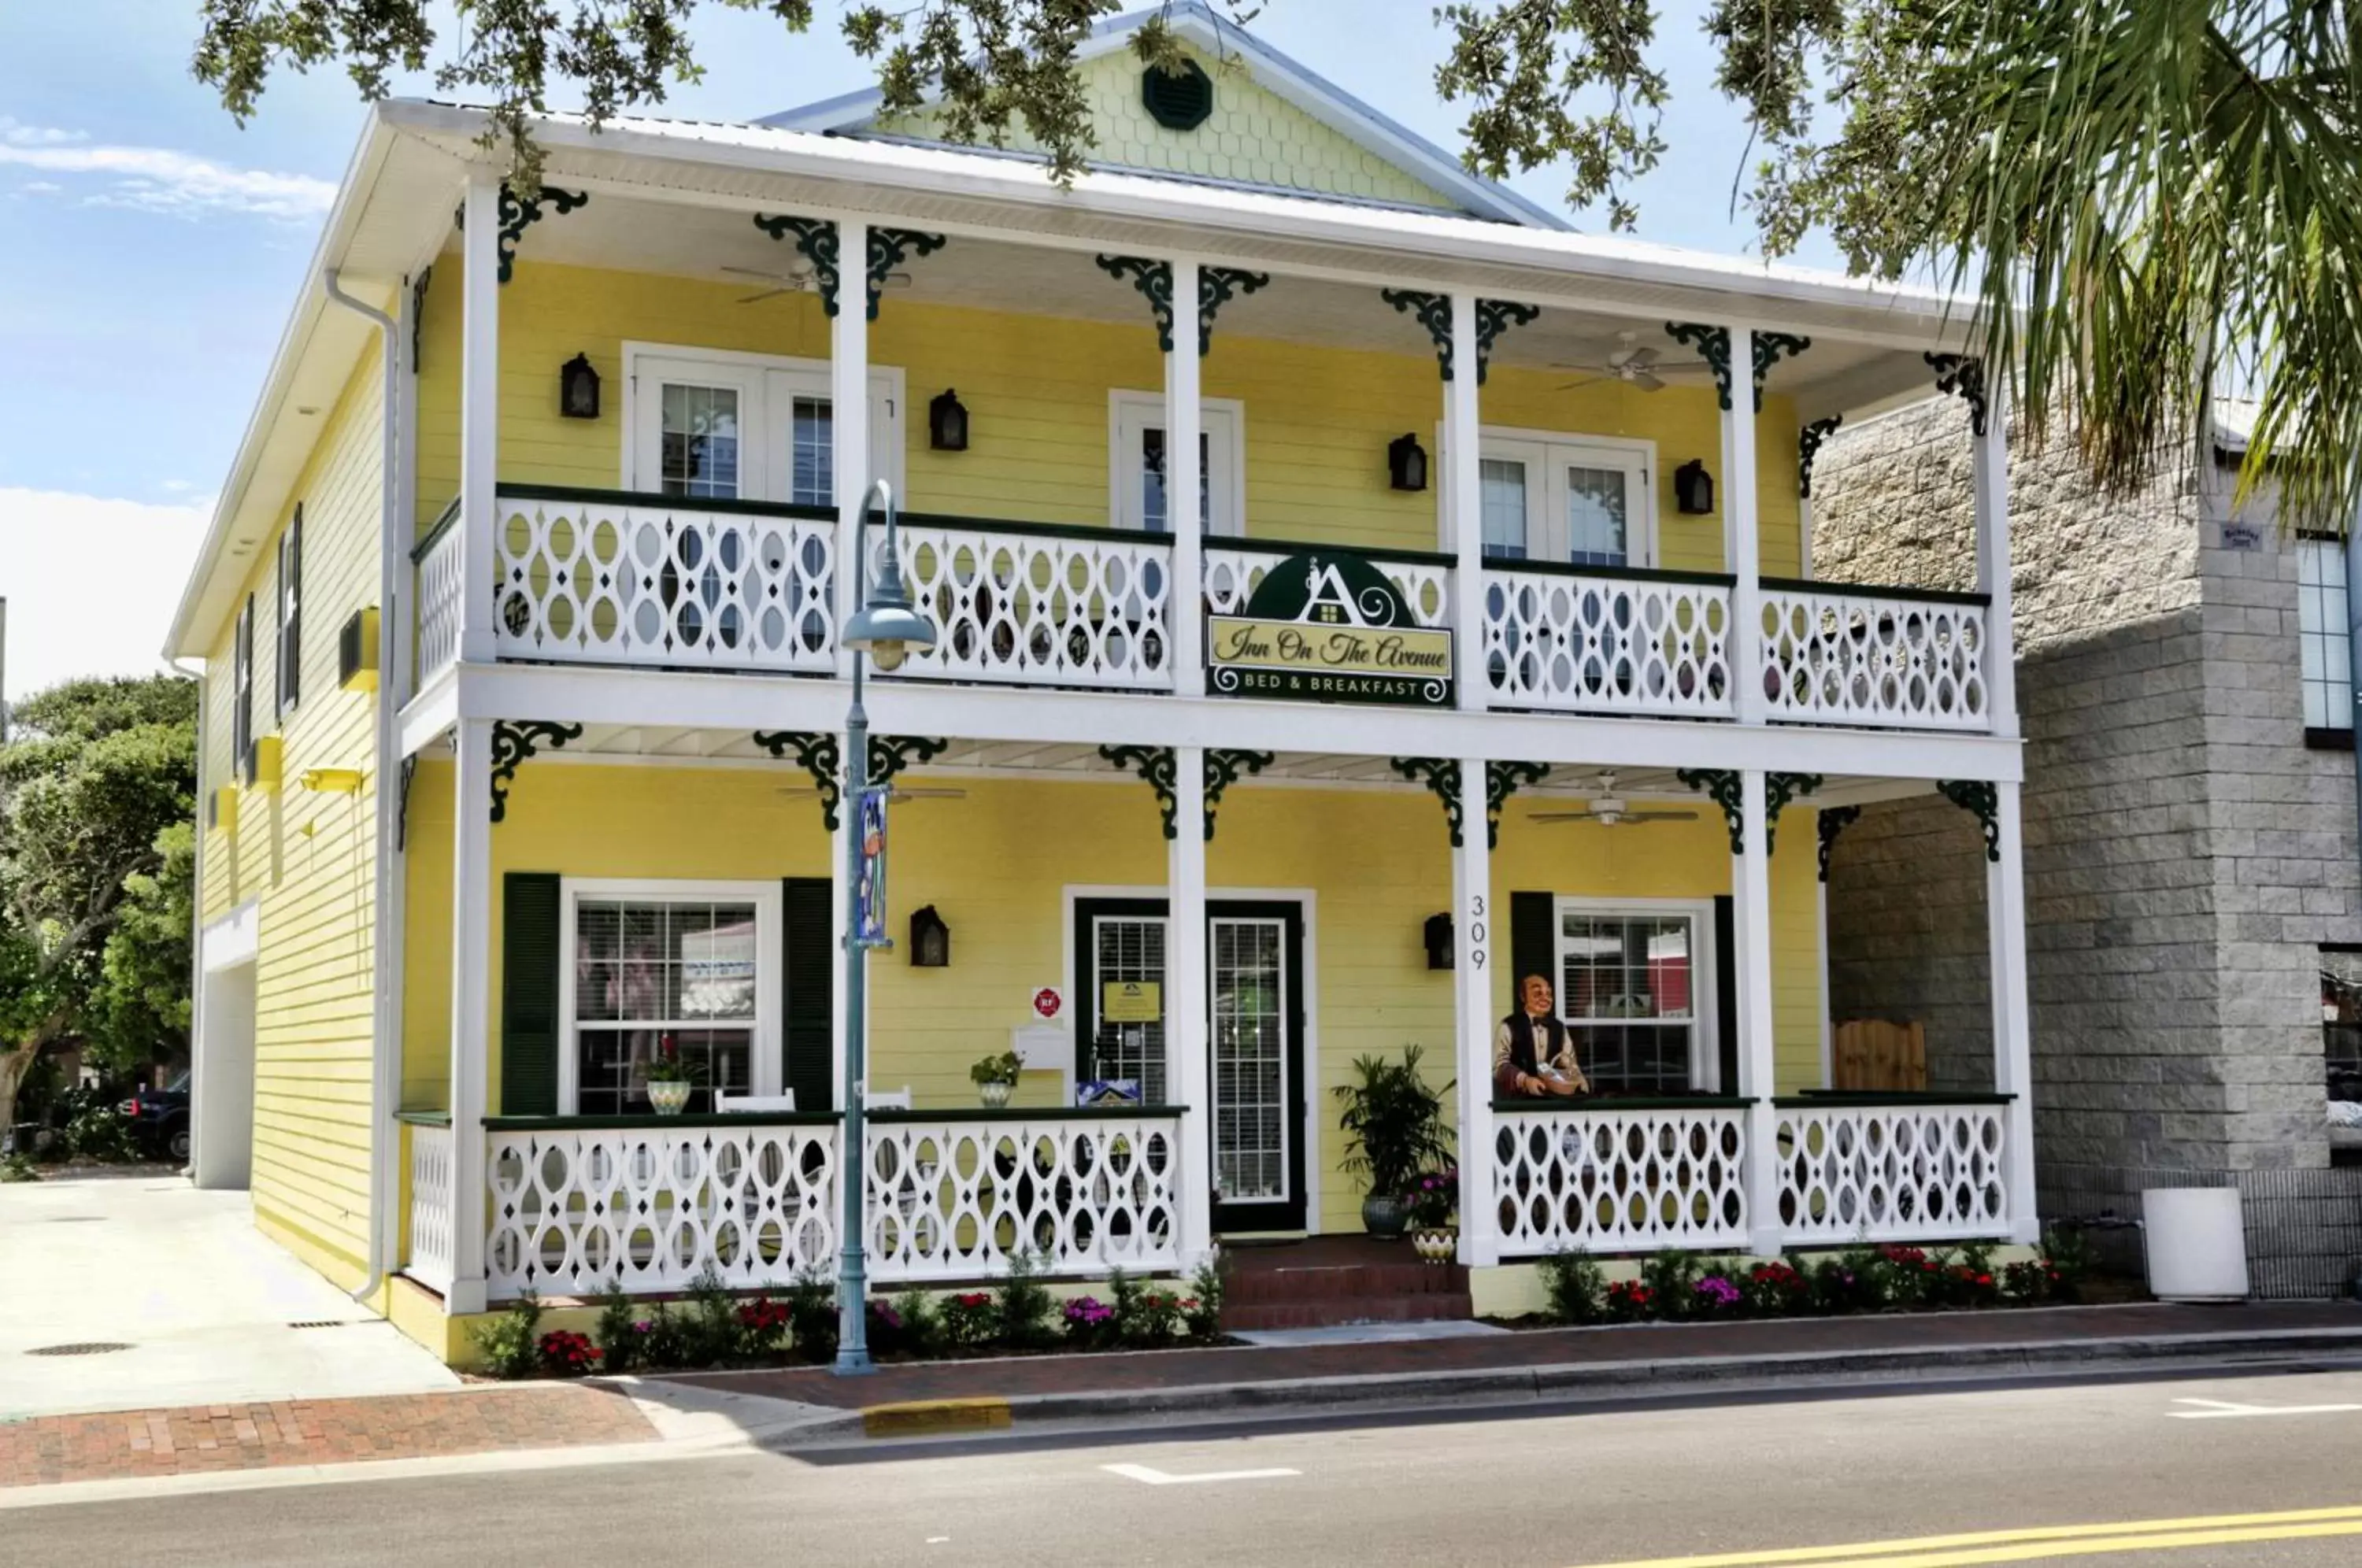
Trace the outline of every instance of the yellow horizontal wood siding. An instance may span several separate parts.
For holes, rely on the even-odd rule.
[[[252,1197],[259,1218],[340,1282],[359,1284],[367,1252],[370,1122],[376,766],[373,695],[337,688],[337,631],[355,611],[377,603],[382,493],[381,371],[373,347],[352,370],[293,489],[304,512],[300,702],[282,717],[276,713],[278,546],[293,507],[251,551],[255,564],[243,591],[255,595],[253,733],[282,741],[282,783],[276,794],[237,783],[231,755],[233,626],[226,628],[207,665],[207,779],[238,787],[236,830],[209,834],[204,898],[208,917],[258,899]],[[298,780],[310,768],[358,768],[364,781],[358,793],[307,792]]]
[[[1162,890],[1167,857],[1153,793],[1141,783],[967,779],[963,799],[917,799],[895,809],[889,930],[900,938],[911,910],[932,903],[953,931],[950,967],[915,970],[899,948],[872,959],[871,1084],[911,1088],[920,1108],[971,1104],[970,1065],[1004,1048],[1039,987],[1068,985],[1070,889]],[[1451,904],[1449,848],[1441,807],[1427,793],[1241,786],[1223,801],[1207,869],[1217,897],[1301,889],[1314,894],[1311,1090],[1319,1128],[1320,1229],[1355,1229],[1360,1192],[1337,1168],[1334,1087],[1350,1079],[1353,1057],[1421,1043],[1438,1084],[1452,1077],[1452,975],[1425,968],[1420,925]],[[759,880],[830,874],[830,846],[812,798],[783,793],[804,781],[798,770],[646,768],[534,759],[517,776],[507,821],[492,829],[495,874],[525,869],[577,877]],[[1496,909],[1517,889],[1606,898],[1706,899],[1730,891],[1728,841],[1714,807],[1701,801],[1699,821],[1621,828],[1529,823],[1514,801],[1494,862]],[[447,765],[425,767],[413,797],[404,1099],[423,1109],[441,1105],[447,1078],[450,811]],[[1792,807],[1772,864],[1777,1087],[1786,1090],[1818,1083],[1819,975],[1812,815]],[[491,1078],[498,1085],[499,883],[494,884]],[[1059,1080],[1038,1073],[1021,1085],[1021,1103],[1054,1104]],[[1492,1011],[1509,1010],[1508,977],[1496,975]]]
[[[1143,302],[1136,326],[889,300],[871,333],[872,363],[905,370],[906,505],[916,511],[1082,525],[1109,522],[1109,392],[1159,392],[1164,368]],[[828,360],[832,334],[816,297],[789,294],[745,306],[746,285],[520,261],[502,298],[500,477],[506,481],[615,489],[624,482],[624,342],[630,341]],[[1402,493],[1388,487],[1385,445],[1409,430],[1434,452],[1444,392],[1425,334],[1404,317],[1399,353],[1320,348],[1218,331],[1203,369],[1203,394],[1244,404],[1246,533],[1258,537],[1426,550],[1439,548],[1438,492]],[[1674,507],[1671,473],[1687,458],[1704,458],[1723,496],[1716,401],[1711,390],[1673,385],[1650,394],[1612,380],[1567,390],[1572,371],[1495,367],[1480,397],[1487,425],[1653,441],[1660,566],[1721,570],[1723,515],[1683,516]],[[431,525],[458,490],[459,300],[458,257],[447,253],[425,304],[419,403],[418,528]],[[1794,424],[1788,400],[1773,396],[1758,420],[1758,490],[1765,572],[1792,575],[1799,569]],[[559,367],[585,352],[603,377],[603,415],[595,421],[564,419],[556,406]],[[924,407],[944,387],[955,387],[971,413],[970,450],[940,454],[929,447]],[[956,268],[958,242],[924,264]],[[1373,316],[1396,319],[1372,290]]]

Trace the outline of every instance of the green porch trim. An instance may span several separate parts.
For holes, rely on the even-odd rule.
[[[1457,565],[1457,556],[1444,552],[1363,547],[1276,539],[1260,536],[1208,536],[1204,541],[1208,549],[1237,550],[1286,557],[1317,552],[1351,558],[1378,564],[1389,562],[1449,568]]]
[[[997,1109],[972,1107],[954,1109],[869,1110],[865,1112],[866,1120],[876,1124],[900,1124],[936,1122],[1002,1122],[1047,1120],[1120,1120],[1128,1118],[1166,1119],[1181,1117],[1188,1108],[1180,1105],[1160,1104],[1152,1106],[1048,1107],[1035,1108],[1009,1107]]]
[[[1749,1097],[1718,1096],[1671,1096],[1613,1098],[1593,1097],[1523,1097],[1493,1099],[1492,1109],[1497,1113],[1572,1111],[1605,1114],[1630,1110],[1744,1110],[1757,1102]]]
[[[654,491],[502,481],[495,486],[500,499],[543,500],[596,504],[668,507],[682,510],[833,522],[838,514],[833,507],[772,502],[720,498],[693,498]]]
[[[1763,589],[1870,598],[1889,598],[1927,602],[1990,607],[1991,596],[1985,593],[1912,587],[1836,582],[1829,580],[1764,577],[1758,580]]]
[[[456,525],[461,507],[461,498],[455,495],[436,521],[414,547],[411,552],[411,559],[414,565],[421,563],[448,531]]]
[[[834,1110],[802,1112],[703,1112],[662,1116],[653,1112],[634,1114],[526,1116],[487,1117],[483,1124],[488,1132],[637,1130],[677,1127],[718,1128],[792,1125],[807,1126],[832,1125],[839,1120]]]
[[[1732,574],[1678,569],[1587,565],[1547,560],[1510,560],[1487,558],[1486,569],[1564,577],[1606,579],[1615,580],[1675,583],[1735,588],[1738,579]],[[1438,558],[1447,564],[1456,561],[1456,557]]]
[[[1812,1089],[1787,1096],[1774,1096],[1772,1102],[1775,1109],[1806,1109],[1825,1107],[1938,1107],[1949,1105],[1992,1106],[2013,1103],[2018,1097],[2008,1093]]]

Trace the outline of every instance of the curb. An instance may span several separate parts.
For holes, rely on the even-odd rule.
[[[1552,1402],[1742,1385],[1905,1381],[1932,1375],[1965,1375],[1960,1381],[2065,1370],[2237,1363],[2245,1366],[2304,1363],[2325,1355],[2362,1354],[2362,1330],[2318,1330],[2026,1342],[1910,1350],[1803,1352],[1748,1356],[1662,1358],[1429,1373],[1407,1373],[1209,1384],[1180,1387],[911,1401],[847,1410],[762,1436],[759,1446],[775,1451],[859,1446],[866,1441],[963,1435],[1063,1422],[1113,1422],[1156,1418],[1303,1412],[1352,1407]]]

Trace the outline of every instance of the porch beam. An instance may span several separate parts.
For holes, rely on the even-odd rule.
[[[453,1213],[450,1225],[453,1278],[445,1297],[447,1310],[454,1314],[480,1311],[485,1308],[485,1114],[488,1102],[492,900],[491,798],[484,783],[492,767],[492,721],[471,718],[458,724],[454,800],[450,1054],[447,1100],[451,1132]]]
[[[1750,1251],[1761,1256],[1779,1256],[1784,1238],[1778,1210],[1779,1184],[1773,1095],[1776,1071],[1772,977],[1770,839],[1766,771],[1750,767],[1741,771],[1740,845],[1732,861],[1737,999],[1738,1094],[1749,1099],[1744,1154]]]
[[[2020,785],[2010,781],[1995,785],[1995,855],[1989,857],[1987,895],[1995,1091],[2012,1096],[2005,1111],[2003,1171],[2013,1242],[2030,1244],[2040,1241],[2034,1163],[2032,1085]]]
[[[1194,1269],[1210,1251],[1212,1193],[1215,1180],[1213,1090],[1210,1057],[1206,835],[1198,826],[1204,821],[1205,760],[1202,748],[1184,746],[1176,750],[1174,784],[1175,816],[1182,828],[1167,840],[1168,904],[1166,1023],[1167,1076],[1174,1101],[1184,1107],[1179,1132],[1179,1251],[1183,1268]]]
[[[1466,827],[1452,852],[1454,968],[1453,972],[1458,1119],[1456,1132],[1461,1185],[1459,1260],[1469,1266],[1489,1266],[1500,1261],[1500,1228],[1495,1196],[1494,1119],[1491,1092],[1492,1044],[1495,1023],[1494,929],[1497,922],[1491,883],[1489,834],[1475,829],[1485,818],[1487,765],[1483,757],[1462,757],[1459,762],[1460,818]]]
[[[1202,419],[1199,262],[1191,257],[1172,259],[1172,339],[1164,354],[1164,449],[1166,524],[1172,534],[1171,635],[1175,692],[1185,698],[1205,694],[1202,616],[1203,537],[1198,476]]]
[[[501,273],[499,203],[502,186],[496,175],[484,170],[471,175],[461,205],[467,220],[462,236],[462,346],[460,417],[459,660],[469,663],[491,663],[496,657],[495,592],[496,583],[495,535],[499,418],[499,302]]]

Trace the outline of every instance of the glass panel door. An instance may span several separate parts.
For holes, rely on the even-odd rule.
[[[1527,464],[1523,460],[1506,458],[1485,458],[1480,460],[1484,556],[1492,559],[1522,560],[1529,558],[1529,491]]]
[[[1621,567],[1630,564],[1628,541],[1629,477],[1625,469],[1571,465],[1565,469],[1565,515],[1569,561],[1582,565]]]
[[[1167,1070],[1164,1025],[1162,1014],[1153,1021],[1109,1019],[1103,999],[1107,988],[1133,981],[1151,988],[1161,997],[1165,976],[1165,922],[1162,916],[1095,916],[1091,923],[1093,971],[1087,983],[1092,988],[1096,1027],[1088,1077],[1100,1079],[1131,1079],[1139,1082],[1143,1100],[1149,1104],[1166,1104]]]
[[[1217,918],[1210,922],[1211,1034],[1215,1108],[1214,1133],[1219,1188],[1226,1203],[1286,1201],[1290,1195],[1291,1097],[1288,1091],[1289,1018],[1285,922],[1277,919]]]

